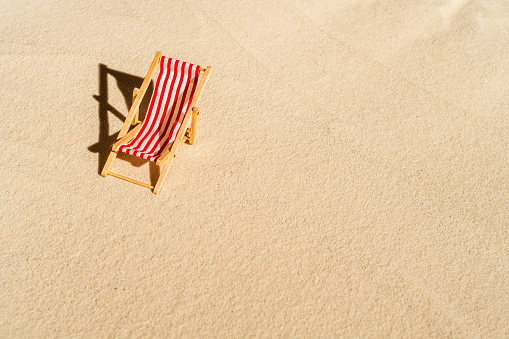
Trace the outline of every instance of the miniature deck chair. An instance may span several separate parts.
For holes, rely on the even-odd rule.
[[[133,104],[119,133],[117,141],[113,146],[112,150],[101,173],[105,177],[110,175],[153,189],[153,193],[158,194],[168,173],[171,162],[177,149],[186,141],[192,145],[195,141],[199,110],[196,106],[211,70],[210,66],[204,69],[199,66],[162,56],[161,52],[157,52],[139,91],[135,88],[133,96]],[[159,178],[154,186],[137,181],[109,171],[119,151],[146,159],[153,162],[162,167]],[[153,94],[144,121],[139,121],[139,107],[151,80],[153,74],[158,63],[160,64],[159,72]],[[199,84],[198,79],[201,71],[204,71]],[[132,130],[128,132],[130,125],[136,125]],[[187,128],[191,117],[191,127]],[[193,114],[188,114],[190,110]]]

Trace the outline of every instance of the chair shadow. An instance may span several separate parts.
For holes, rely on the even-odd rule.
[[[128,111],[131,107],[133,99],[132,96],[134,88],[140,88],[144,79],[143,78],[108,68],[105,64],[99,64],[99,95],[93,95],[93,98],[97,100],[99,104],[98,108],[99,122],[99,133],[98,142],[88,147],[89,152],[98,153],[98,173],[100,174],[106,162],[112,147],[118,136],[118,131],[110,135],[110,112],[115,117],[124,122],[126,117],[117,109],[108,103],[108,76],[112,76],[116,81],[118,88],[122,94]],[[149,162],[150,178],[151,184],[154,185],[159,176],[159,167],[154,163],[140,158],[121,153],[120,152],[118,158],[129,162],[134,166],[139,167]],[[140,120],[143,120],[147,111],[154,87],[153,80],[149,86],[140,105]]]

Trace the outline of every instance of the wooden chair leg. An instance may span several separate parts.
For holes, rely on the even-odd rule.
[[[139,120],[139,107],[138,107],[135,112],[135,114],[132,123],[133,126],[137,124]],[[133,91],[133,103],[139,90],[138,88],[134,88]]]
[[[195,142],[197,130],[197,125],[199,112],[199,108],[195,107],[192,111],[192,116],[191,127],[189,132],[189,136],[188,143],[192,146]]]
[[[101,174],[103,177],[107,177],[109,171],[117,155],[117,152],[111,151],[109,156],[101,173]]]
[[[162,188],[162,186],[168,174],[170,167],[171,162],[173,158],[174,157],[170,157],[162,167],[162,169],[159,178],[156,183],[155,188],[154,186],[153,193],[155,194],[159,194]]]

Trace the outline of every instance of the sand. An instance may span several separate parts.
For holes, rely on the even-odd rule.
[[[149,1],[7,0],[0,3],[0,71],[2,120],[0,182],[0,332],[1,338],[212,337],[407,337],[501,338],[509,336],[509,2],[501,0],[407,2],[403,0],[313,1]],[[177,154],[161,195],[113,177],[103,178],[98,174],[128,111],[131,88],[140,84],[157,50],[167,56],[214,68],[200,103],[201,112],[196,146],[184,145]],[[114,171],[151,183],[158,175],[147,163],[124,157],[114,163]]]

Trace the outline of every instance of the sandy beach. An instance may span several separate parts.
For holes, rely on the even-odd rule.
[[[401,0],[163,1],[8,0],[0,2],[0,70],[2,119],[0,180],[0,337],[5,338],[280,338],[508,338],[509,326],[509,2],[502,0],[405,1]],[[196,144],[180,147],[161,194],[116,178],[99,175],[128,111],[133,88],[139,87],[157,50],[170,57],[214,68],[199,104],[200,114]],[[114,164],[114,171],[150,184],[157,180],[156,166],[122,155]]]

